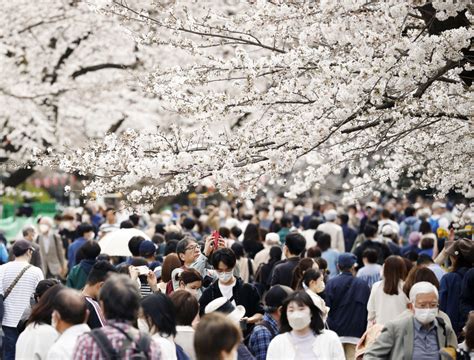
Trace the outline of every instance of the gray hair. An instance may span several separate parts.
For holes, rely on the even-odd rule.
[[[423,281],[424,282],[419,282],[414,284],[410,290],[409,294],[410,302],[414,304],[416,300],[417,295],[422,294],[426,294],[433,293],[435,294],[437,298],[439,298],[437,289],[433,284],[429,282]]]
[[[36,231],[33,225],[29,224],[31,225],[27,225],[22,229],[22,233],[24,237],[29,236],[27,235],[31,232],[35,232]]]

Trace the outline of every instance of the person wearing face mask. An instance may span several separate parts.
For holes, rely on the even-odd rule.
[[[77,233],[78,237],[70,244],[67,251],[68,267],[69,270],[76,265],[76,254],[79,249],[85,242],[93,240],[95,236],[93,226],[87,223],[83,223],[77,227]]]
[[[216,251],[213,255],[211,261],[214,268],[217,273],[218,279],[205,290],[199,300],[202,315],[206,307],[210,302],[218,298],[223,297],[227,298],[233,305],[241,305],[246,308],[245,319],[249,324],[253,324],[262,319],[264,311],[260,301],[260,296],[257,290],[252,284],[244,283],[242,279],[234,276],[234,268],[236,265],[236,257],[232,250],[227,248],[223,248]]]
[[[46,278],[62,278],[66,273],[66,263],[63,244],[60,236],[54,232],[52,219],[48,217],[42,217],[39,221],[38,229],[39,235],[38,233],[37,243],[39,244],[42,260],[42,269]]]
[[[453,329],[438,316],[438,292],[435,286],[428,282],[419,282],[412,286],[409,295],[410,301],[409,308],[413,314],[385,324],[382,332],[364,355],[364,359],[378,359],[382,358],[389,359],[439,359],[439,349],[448,347],[457,348],[457,342],[456,335]]]
[[[202,278],[197,270],[190,268],[191,269],[186,269],[177,275],[178,277],[179,289],[184,290],[192,294],[198,301],[201,296]]]
[[[141,301],[141,314],[138,319],[138,329],[143,332],[148,333],[152,336],[152,340],[158,345],[161,351],[162,359],[177,360],[176,345],[173,338],[176,336],[176,319],[174,306],[170,298],[163,294],[159,293],[148,296]]]
[[[192,360],[196,360],[196,356],[193,344],[194,341],[195,331],[192,325],[198,319],[199,307],[199,303],[193,295],[187,291],[183,290],[177,290],[169,297],[173,303],[176,316],[176,335],[174,339],[176,345],[181,346],[183,350]]]
[[[49,350],[47,356],[47,360],[72,360],[74,353],[74,347],[77,340],[81,335],[90,331],[89,327],[86,323],[88,315],[86,301],[83,295],[76,290],[64,288],[57,293],[54,299],[52,317],[51,316],[52,326],[60,333],[59,337]]]
[[[274,285],[265,295],[265,313],[263,319],[254,328],[250,336],[248,344],[248,348],[253,355],[255,356],[256,360],[265,360],[267,355],[267,349],[272,339],[279,334],[279,328],[281,315],[281,311],[284,300],[294,291],[286,286]]]
[[[300,283],[298,287],[300,289],[304,289],[311,298],[316,306],[321,312],[323,318],[323,322],[326,322],[328,314],[330,309],[326,305],[324,299],[319,295],[324,292],[325,288],[324,278],[322,274],[319,270],[313,269],[309,269],[304,273]]]
[[[320,311],[314,304],[310,296],[305,291],[299,291],[290,295],[283,304],[280,322],[280,330],[281,334],[276,336],[271,342],[268,349],[267,356],[267,360],[286,360],[303,359],[307,360],[316,359],[344,360],[345,358],[343,347],[336,333],[330,330],[325,330]]]
[[[25,240],[17,240],[13,246],[13,253],[15,260],[0,266],[0,291],[4,297],[3,305],[4,309],[2,322],[3,338],[3,354],[2,359],[9,360],[15,358],[15,345],[19,336],[17,328],[18,323],[24,311],[30,304],[30,298],[39,282],[44,279],[43,273],[41,269],[31,265],[30,263],[34,249],[29,241]]]
[[[51,346],[55,342],[59,335],[55,328],[51,324],[54,301],[57,294],[63,287],[57,284],[52,286],[42,295],[40,300],[33,308],[28,320],[26,328],[20,335],[16,344],[16,350],[15,355],[17,359],[32,359],[43,360],[47,358],[47,354]]]

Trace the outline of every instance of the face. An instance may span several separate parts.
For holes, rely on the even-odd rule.
[[[431,309],[438,308],[438,299],[435,293],[426,293],[424,294],[419,294],[416,296],[416,300],[414,306],[415,307],[419,309]],[[414,311],[413,306],[414,305],[410,303],[412,311]]]
[[[106,218],[108,223],[114,223],[116,222],[115,213],[112,211],[108,211],[106,214]]]
[[[193,262],[199,257],[200,253],[200,248],[198,244],[194,242],[189,242],[185,249],[185,250],[184,254],[180,254],[181,259],[183,259],[184,263],[188,264]]]
[[[87,240],[92,240],[94,238],[95,234],[93,231],[88,231],[90,232],[85,232],[84,234],[84,238]]]
[[[217,275],[219,279],[219,281],[223,284],[228,284],[232,283],[234,279],[233,274],[233,268],[230,268],[225,264],[221,261],[216,269]]]

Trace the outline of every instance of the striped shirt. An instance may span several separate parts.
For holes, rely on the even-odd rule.
[[[42,270],[38,267],[32,266],[25,272],[4,302],[4,315],[2,323],[3,326],[12,327],[16,327],[24,311],[30,304],[30,297],[34,292],[39,281],[43,280],[44,278]],[[28,262],[24,261],[13,261],[0,266],[0,291],[2,295],[13,282],[22,269],[28,265]]]

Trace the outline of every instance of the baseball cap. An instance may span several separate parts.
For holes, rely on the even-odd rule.
[[[34,247],[33,247],[31,242],[30,242],[26,240],[23,239],[15,241],[15,242],[12,249],[13,253],[16,257],[24,255],[27,251],[27,250],[32,249],[30,250],[35,251]]]
[[[343,253],[339,255],[338,259],[338,263],[339,267],[344,268],[349,268],[353,266],[357,261],[357,259],[355,255],[350,253]]]
[[[146,240],[141,242],[139,248],[139,252],[140,256],[147,256],[154,255],[156,251],[156,247],[154,243],[153,242],[149,240]]]

